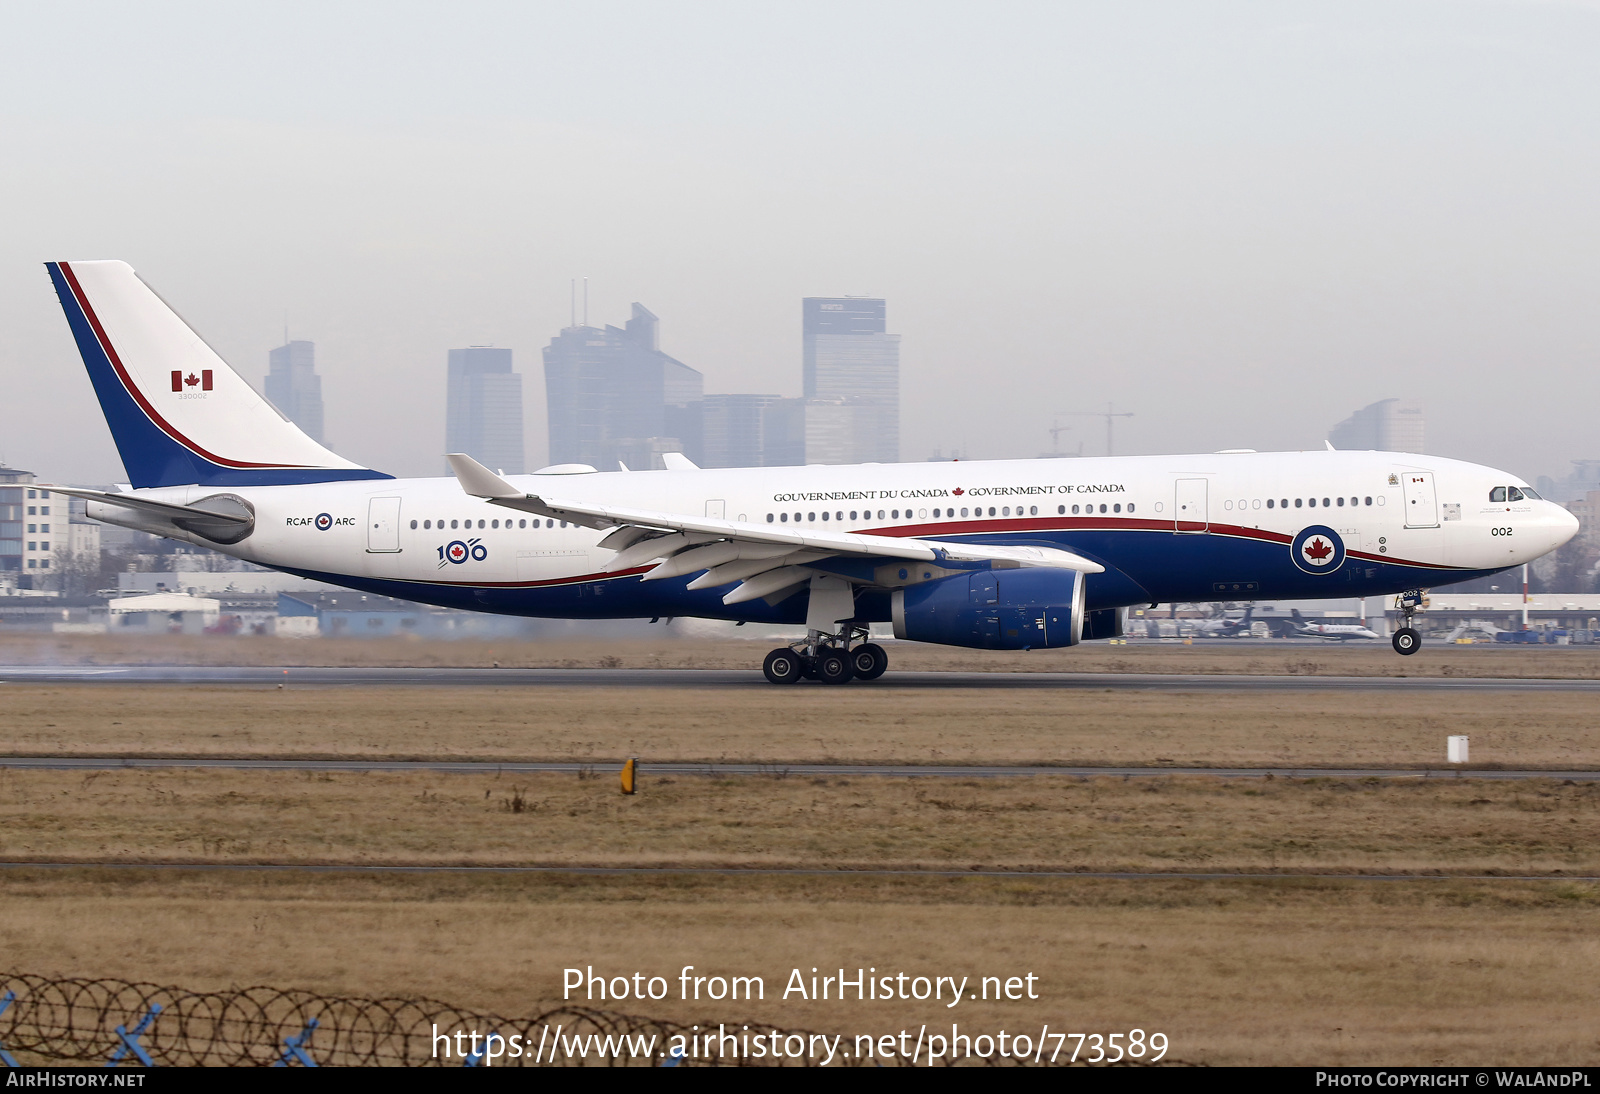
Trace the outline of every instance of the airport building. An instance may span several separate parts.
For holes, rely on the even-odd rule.
[[[632,304],[632,316],[623,328],[574,326],[564,329],[543,351],[548,412],[550,464],[583,463],[604,470],[615,470],[620,462],[633,470],[660,469],[664,452],[682,452],[698,463],[702,458],[703,378],[699,372],[659,350],[659,319],[640,303]]]
[[[1335,449],[1358,451],[1368,450],[1413,453],[1425,453],[1425,425],[1423,411],[1419,405],[1392,398],[1374,403],[1357,411],[1330,431],[1328,441]]]
[[[511,349],[477,346],[449,351],[446,420],[446,452],[468,454],[487,467],[508,474],[524,474],[525,468],[521,375],[514,373]]]
[[[269,371],[264,382],[264,394],[278,409],[318,443],[324,443],[324,413],[320,377],[315,373],[314,342],[294,340],[269,352]]]

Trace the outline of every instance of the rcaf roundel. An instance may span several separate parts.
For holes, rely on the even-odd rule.
[[[1331,573],[1339,569],[1345,558],[1345,548],[1341,538],[1333,529],[1325,526],[1308,526],[1296,536],[1291,545],[1291,556],[1296,566],[1305,572],[1313,574]]]

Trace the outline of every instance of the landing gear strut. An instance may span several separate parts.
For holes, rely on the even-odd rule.
[[[804,677],[826,684],[844,684],[853,680],[870,681],[881,677],[887,669],[888,656],[881,646],[867,641],[868,629],[864,625],[846,624],[837,635],[812,630],[805,639],[771,651],[764,660],[763,673],[774,684],[795,683]]]
[[[1420,635],[1412,626],[1414,614],[1423,601],[1424,591],[1413,589],[1397,595],[1395,603],[1396,610],[1402,613],[1404,624],[1392,635],[1392,645],[1397,653],[1407,656],[1414,654],[1420,649]]]

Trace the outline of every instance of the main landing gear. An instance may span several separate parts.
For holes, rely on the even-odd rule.
[[[848,626],[838,636],[811,631],[805,640],[772,650],[764,660],[763,671],[770,683],[789,684],[807,678],[826,684],[844,684],[853,680],[870,681],[881,677],[887,668],[887,654],[880,645],[866,641],[869,632],[865,626]]]
[[[1407,656],[1414,654],[1420,649],[1420,635],[1412,626],[1414,614],[1423,601],[1424,595],[1423,591],[1413,589],[1396,596],[1395,607],[1403,615],[1404,625],[1397,630],[1392,637],[1392,645],[1397,653]]]

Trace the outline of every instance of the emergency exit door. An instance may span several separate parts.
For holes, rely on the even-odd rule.
[[[1208,529],[1207,479],[1202,478],[1176,479],[1174,510],[1175,533],[1205,533]]]
[[[725,499],[711,499],[706,501],[705,506],[705,517],[713,519],[725,519],[726,504]]]
[[[369,553],[398,553],[401,549],[399,543],[399,520],[401,500],[398,496],[370,499],[367,527]]]

